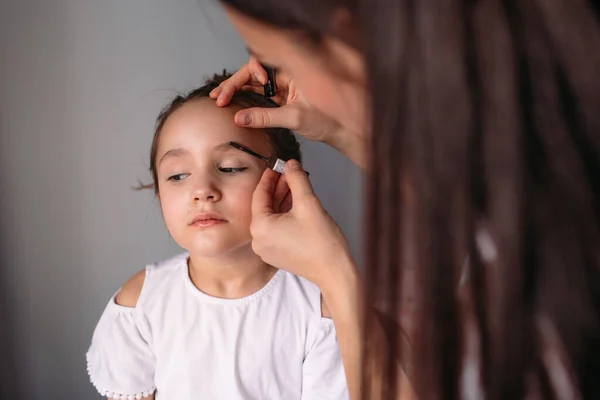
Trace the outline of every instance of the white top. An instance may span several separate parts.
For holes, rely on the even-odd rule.
[[[145,280],[136,308],[128,308],[116,304],[113,295],[95,330],[90,348],[87,353],[88,372],[92,382],[101,394],[118,399],[139,399],[156,391],[156,399],[174,400],[195,399],[242,399],[246,400],[293,399],[349,399],[342,362],[333,322],[321,316],[321,294],[316,286],[308,281],[281,270],[258,292],[242,299],[224,299],[212,297],[198,290],[189,278],[186,253],[161,263],[147,267]]]

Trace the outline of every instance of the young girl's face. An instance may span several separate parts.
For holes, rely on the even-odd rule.
[[[192,254],[204,257],[222,256],[241,250],[246,250],[250,247],[251,239],[250,231],[252,195],[265,168],[264,162],[231,147],[228,142],[234,141],[244,145],[267,157],[271,152],[265,132],[240,128],[233,121],[233,115],[239,109],[234,106],[225,108],[217,107],[211,99],[199,99],[187,103],[170,115],[162,128],[156,154],[156,166],[158,182],[158,190],[163,216],[168,230],[177,243]]]

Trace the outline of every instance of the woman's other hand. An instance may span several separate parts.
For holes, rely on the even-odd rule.
[[[293,130],[308,140],[322,142],[330,145],[345,155],[361,168],[366,168],[366,149],[365,138],[356,132],[351,132],[335,120],[312,107],[296,87],[293,79],[283,72],[277,72],[276,77],[277,95],[271,98],[280,108],[265,108],[255,107],[238,111],[234,117],[236,124],[243,127],[258,128],[281,127]],[[252,91],[263,94],[264,90],[263,86],[267,81],[267,73],[260,63],[254,57],[250,57],[249,62],[243,66],[234,74],[211,92],[210,97],[216,100],[218,106],[227,106],[237,91]]]

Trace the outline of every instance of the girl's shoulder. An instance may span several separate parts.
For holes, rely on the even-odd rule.
[[[137,308],[148,292],[165,289],[172,280],[168,278],[173,278],[177,276],[181,269],[186,267],[187,263],[188,254],[184,253],[170,258],[166,260],[148,265],[143,269],[139,271],[135,274],[124,284],[115,297],[115,301],[118,305],[130,308]]]
[[[290,302],[294,304],[296,308],[302,309],[314,317],[329,317],[329,311],[326,306],[322,301],[322,295],[318,286],[310,281],[289,272],[282,271],[285,277],[285,283],[281,294]]]

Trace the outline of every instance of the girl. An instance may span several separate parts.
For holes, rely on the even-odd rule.
[[[114,399],[347,399],[348,395],[343,367],[334,327],[317,286],[306,280],[266,264],[253,252],[250,231],[252,194],[265,169],[264,162],[231,147],[228,142],[235,141],[264,155],[275,154],[282,159],[300,159],[299,145],[291,131],[286,129],[268,129],[257,133],[235,125],[231,120],[235,112],[249,106],[274,107],[273,103],[256,93],[242,92],[235,95],[231,106],[221,109],[207,96],[227,75],[213,77],[207,85],[175,99],[160,113],[151,149],[150,165],[155,193],[159,200],[167,228],[174,240],[188,252],[160,263],[149,266],[132,277],[109,302],[97,326],[87,355],[88,371],[92,382],[101,394]]]

